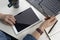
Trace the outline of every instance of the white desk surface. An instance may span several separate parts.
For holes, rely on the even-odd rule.
[[[9,2],[8,2],[8,0],[0,0],[0,13],[4,13],[4,14],[12,14],[12,15],[15,15],[29,8],[30,6],[34,11],[38,15],[39,19],[41,19],[41,20],[44,19],[44,16],[25,0],[19,0],[20,2],[19,2],[20,7],[18,9],[15,9],[13,7],[9,8],[7,6]],[[41,23],[38,24],[28,30],[26,30],[26,31],[18,35],[15,34],[12,28],[12,27],[6,25],[1,22],[0,22],[0,29],[4,31],[7,33],[15,37],[16,38],[20,40],[22,40],[25,35],[29,33],[30,34],[35,31],[34,30],[38,27],[39,27]],[[59,36],[60,37],[60,30],[59,29],[57,30],[57,28],[53,30],[53,31],[49,34],[52,40],[60,40]],[[39,40],[45,40],[45,39],[48,40],[46,37],[46,34],[44,38],[44,34],[40,38]],[[60,15],[57,16],[57,18],[60,21]],[[57,33],[56,34],[52,32],[56,32],[54,30],[57,30]],[[56,35],[52,35],[52,33]],[[60,22],[58,23],[59,26]],[[33,31],[32,31],[33,30]],[[52,35],[52,36],[51,35]]]
[[[7,1],[9,0],[0,0],[0,13],[9,14],[15,15],[29,8],[30,6],[38,16],[40,20],[41,18],[41,20],[45,17],[39,12],[31,5],[25,0],[19,0],[19,5],[21,6],[17,9],[13,8],[14,7],[8,8],[8,6],[7,6],[9,2]],[[39,28],[40,23],[36,25],[28,30],[18,35],[15,34],[13,29],[12,28],[12,27],[6,25],[1,22],[0,23],[0,29],[13,36],[18,39],[22,40],[25,35],[29,33],[31,34],[38,26]],[[32,32],[32,30],[33,30],[33,31]]]

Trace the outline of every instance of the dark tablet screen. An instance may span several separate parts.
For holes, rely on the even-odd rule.
[[[31,25],[39,20],[39,19],[36,15],[31,8],[28,8],[28,9],[16,15],[15,14],[16,22],[15,26],[18,32],[19,32],[24,29]]]

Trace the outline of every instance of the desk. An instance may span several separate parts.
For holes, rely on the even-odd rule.
[[[8,6],[7,6],[9,2],[7,1],[9,0],[0,0],[0,13],[9,14],[15,15],[25,10],[30,7],[32,8],[34,12],[38,15],[39,19],[42,19],[40,20],[44,19],[44,16],[31,5],[25,0],[19,0],[19,5],[21,6],[17,9],[13,8],[14,7],[8,8]],[[18,35],[15,34],[12,28],[12,27],[6,25],[1,22],[0,23],[0,29],[9,34],[18,39],[22,40],[25,35],[29,33],[30,34],[33,32],[35,31],[34,30],[38,27],[40,27],[38,26],[42,23],[40,23],[29,29],[29,30],[22,33]],[[33,31],[32,31],[32,30],[33,30]]]

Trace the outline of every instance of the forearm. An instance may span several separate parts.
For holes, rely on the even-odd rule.
[[[41,34],[36,30],[31,34],[38,40],[39,38],[43,33]],[[44,28],[41,28],[45,26],[43,24],[44,22],[40,25],[39,29],[43,32],[44,32]]]
[[[41,35],[39,32],[36,31],[32,33],[32,37],[33,36],[38,40]]]

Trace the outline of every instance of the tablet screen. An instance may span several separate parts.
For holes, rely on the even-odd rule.
[[[19,32],[24,29],[28,27],[38,21],[39,19],[36,14],[35,14],[31,8],[30,8],[26,10],[16,15],[15,14],[16,22],[15,26],[18,32]]]

